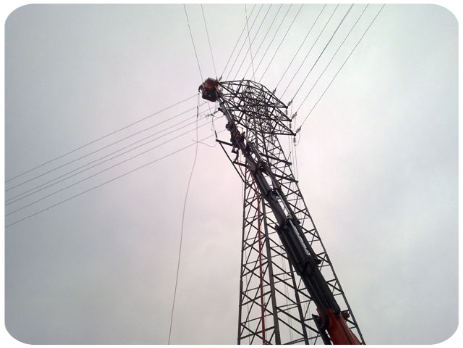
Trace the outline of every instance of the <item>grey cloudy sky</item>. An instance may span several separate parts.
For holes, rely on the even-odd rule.
[[[453,334],[458,324],[458,77],[458,24],[452,13],[437,5],[387,5],[304,125],[298,149],[300,187],[368,344],[427,344],[441,342]],[[6,263],[6,327],[11,335],[22,342],[38,344],[167,344],[184,194],[193,159],[194,147],[172,156],[7,228],[5,241]],[[6,84],[5,157],[7,179],[195,94],[201,80],[182,5],[29,5],[16,10],[6,20]],[[172,340],[176,344],[235,344],[237,327],[241,225],[241,182],[220,148],[201,145],[188,201],[180,277]],[[28,174],[5,183],[7,189],[69,161],[74,163],[6,192],[6,200],[128,144],[128,140],[78,161],[80,157],[166,119],[162,128],[138,135],[135,140],[188,118],[194,122],[196,110],[168,122],[169,118],[197,105],[196,97]],[[196,133],[192,132],[6,217],[7,225],[193,143]],[[245,21],[244,5],[204,5],[218,75],[223,70]],[[323,5],[304,5],[262,81],[272,91]],[[371,5],[298,113],[297,124],[307,115],[381,6]],[[215,76],[200,7],[188,4],[187,8],[203,77]],[[365,6],[356,4],[294,102],[297,108]],[[6,207],[6,214],[115,164],[115,159]],[[300,5],[294,5],[256,75],[260,77]],[[313,52],[320,52],[349,6],[341,4]],[[279,97],[316,37],[311,35],[275,93]],[[317,56],[312,53],[282,100],[287,104]],[[117,159],[124,159],[171,138],[175,133]],[[200,131],[199,137],[212,135],[210,117]],[[236,66],[229,78],[240,78],[250,62],[248,57],[239,73]],[[280,5],[273,5],[262,28],[267,28]],[[261,31],[252,47],[255,51],[265,35]],[[258,62],[272,34],[254,58]],[[327,5],[324,22],[336,5]],[[223,129],[223,120],[216,120],[217,131]],[[290,6],[284,5],[278,19]],[[204,142],[213,146],[213,137]]]

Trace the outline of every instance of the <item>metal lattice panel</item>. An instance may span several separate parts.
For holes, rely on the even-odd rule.
[[[242,258],[241,266],[238,343],[261,344],[322,344],[321,335],[312,315],[317,313],[315,305],[303,282],[288,261],[287,255],[276,231],[277,222],[270,206],[260,195],[249,169],[246,165],[241,153],[234,151],[230,157],[223,144],[234,146],[225,142],[221,142],[222,147],[240,175],[244,183]],[[342,309],[349,312],[348,325],[363,344],[364,340],[316,227],[310,215],[292,170],[292,164],[285,155],[279,137],[294,135],[291,129],[291,121],[286,112],[288,108],[265,87],[253,81],[244,80],[219,83],[222,101],[248,142],[253,144],[258,151],[260,157],[264,159],[283,193],[286,205],[290,207],[286,214],[294,213],[300,222],[303,231],[309,243],[321,261],[319,267],[331,291]],[[266,177],[270,186],[276,184]]]

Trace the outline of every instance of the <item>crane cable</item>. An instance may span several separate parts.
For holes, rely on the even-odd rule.
[[[196,142],[194,158],[192,167],[188,181],[187,187],[185,195],[182,215],[180,236],[178,257],[176,273],[174,292],[172,306],[171,314],[169,331],[168,340],[168,345],[170,345],[174,314],[176,300],[177,290],[179,275],[181,259],[181,255],[183,240],[184,228],[185,214],[188,196],[192,179],[196,165],[199,144],[198,125],[197,123],[196,128]],[[200,95],[198,92],[197,122],[199,117],[199,107]]]

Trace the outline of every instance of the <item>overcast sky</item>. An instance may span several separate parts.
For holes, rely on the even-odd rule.
[[[428,344],[440,342],[452,336],[458,324],[458,45],[458,25],[453,13],[437,5],[387,5],[304,124],[297,149],[300,187],[368,344]],[[5,217],[8,225],[77,195],[71,200],[6,228],[6,328],[15,339],[32,344],[167,344],[184,197],[195,151],[194,146],[95,189],[91,189],[195,142],[194,123],[198,99],[194,97],[178,105],[6,183],[6,200],[108,154],[158,131],[185,128],[6,206],[6,214],[32,204]],[[6,83],[5,158],[6,180],[194,95],[202,78],[215,75],[201,11],[199,5],[186,5],[201,70],[200,74],[182,5],[29,5],[16,10],[6,20]],[[186,211],[182,258],[172,338],[173,344],[235,344],[237,329],[242,205],[241,182],[222,151],[210,137],[200,146]],[[245,5],[203,5],[217,72],[220,76],[246,21]],[[255,70],[274,32],[276,36],[255,76],[259,79],[301,5],[272,5],[265,5],[250,33],[251,40],[268,9],[268,14],[252,46]],[[304,5],[261,82],[273,91],[323,5]],[[311,110],[382,5],[370,5],[298,113],[296,127]],[[292,104],[297,109],[366,5],[354,6]],[[281,101],[288,103],[350,5],[341,5]],[[336,5],[328,5],[275,93],[280,97]],[[230,75],[231,62],[222,78],[241,78],[251,62],[249,55],[238,72],[245,48]],[[104,172],[96,173],[187,131],[191,132]],[[199,138],[212,136],[211,118],[200,120]],[[120,140],[163,121],[167,122],[126,140]],[[85,158],[78,159],[116,141],[121,141]],[[216,131],[224,129],[223,118],[215,122]],[[289,9],[280,31],[275,28]],[[11,188],[49,171],[42,176],[16,188]],[[63,190],[93,174],[89,179]],[[252,67],[245,76],[252,79]],[[247,5],[248,16],[254,5]]]

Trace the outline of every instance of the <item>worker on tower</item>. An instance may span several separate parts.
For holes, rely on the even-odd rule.
[[[216,102],[218,98],[218,90],[219,82],[215,79],[209,78],[199,86],[198,91],[203,93],[202,94],[202,98],[208,100],[212,102]]]

